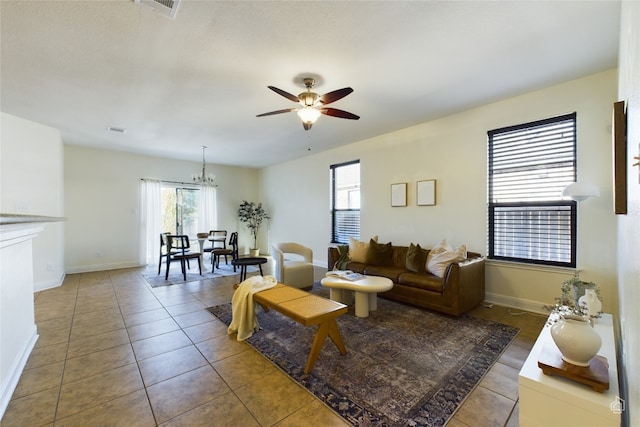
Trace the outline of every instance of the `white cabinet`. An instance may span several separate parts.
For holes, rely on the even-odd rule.
[[[621,418],[619,411],[624,404],[619,397],[619,393],[612,319],[611,314],[603,314],[602,318],[598,319],[595,328],[602,339],[602,346],[598,354],[607,358],[609,366],[609,389],[602,393],[597,392],[587,386],[562,377],[545,375],[538,366],[539,355],[545,343],[555,346],[550,335],[549,326],[545,326],[533,347],[519,374],[519,427],[551,427],[555,426],[570,427],[589,427],[620,426]]]

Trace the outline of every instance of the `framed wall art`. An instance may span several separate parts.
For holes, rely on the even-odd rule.
[[[407,183],[397,183],[395,184],[391,184],[391,207],[403,207],[407,205]]]
[[[627,150],[626,129],[626,118],[624,101],[615,102],[613,107],[612,128],[614,185],[613,184],[614,208],[614,214],[627,214],[627,171],[626,154]]]
[[[418,206],[428,206],[435,205],[435,187],[436,179],[432,180],[417,181],[417,197],[416,201]]]

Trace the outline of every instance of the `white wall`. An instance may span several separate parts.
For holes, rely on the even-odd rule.
[[[5,213],[38,215],[60,217],[64,217],[63,188],[63,144],[58,130],[5,113],[0,113],[1,127],[0,154],[1,169],[0,174],[0,212]],[[44,223],[44,229],[33,242],[33,273],[34,289],[40,290],[61,284],[64,277],[64,222]]]
[[[640,364],[637,359],[640,352],[640,274],[640,167],[632,165],[634,156],[640,156],[640,3],[629,1],[622,2],[619,62],[619,76],[618,99],[626,101],[628,129],[627,134],[627,162],[628,214],[618,216],[618,264],[620,307],[620,331],[622,339],[622,369],[625,373],[628,392],[626,397],[628,422],[629,426],[640,426]]]
[[[601,196],[581,203],[579,207],[578,242],[578,263],[583,278],[601,286],[605,311],[617,312],[615,217],[612,212],[610,111],[616,95],[616,70],[612,70],[502,101],[294,161],[261,170],[260,191],[262,199],[267,201],[272,217],[270,224],[270,241],[297,241],[312,247],[315,261],[326,265],[330,229],[328,172],[330,165],[357,159],[361,160],[361,238],[367,239],[377,233],[379,241],[405,245],[413,242],[429,248],[445,237],[452,245],[466,244],[470,250],[486,254],[486,183],[487,131],[493,129],[577,111],[578,135],[578,175],[580,179],[591,182],[600,188]],[[487,268],[487,299],[540,312],[542,304],[551,304],[560,292],[560,283],[574,272],[568,269],[514,268],[505,263],[490,263]],[[416,180],[436,179],[436,206],[415,206]],[[390,207],[390,183],[408,182],[408,207]]]
[[[66,269],[68,273],[138,266],[139,204],[140,178],[174,181],[186,181],[201,169],[201,163],[173,160],[69,145],[65,145],[64,151],[65,165],[65,208],[67,217],[65,239]],[[237,222],[237,208],[243,199],[253,200],[257,198],[258,172],[254,169],[207,164],[207,173],[215,173],[218,186],[218,227],[230,231],[239,231],[241,248],[248,247],[251,241],[248,231]]]

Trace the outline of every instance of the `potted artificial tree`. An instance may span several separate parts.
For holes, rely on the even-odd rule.
[[[250,202],[243,200],[238,210],[238,216],[241,222],[246,223],[246,224],[254,238],[254,246],[250,250],[251,256],[259,256],[259,249],[257,245],[257,237],[263,221],[269,218],[267,213],[262,206],[262,203],[255,204],[254,202]]]

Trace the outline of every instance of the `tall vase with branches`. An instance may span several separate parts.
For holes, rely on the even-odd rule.
[[[245,223],[250,232],[254,238],[254,246],[252,250],[258,250],[257,241],[257,237],[261,226],[265,219],[270,218],[261,203],[250,202],[245,200],[243,200],[238,209],[238,216],[241,222]]]

